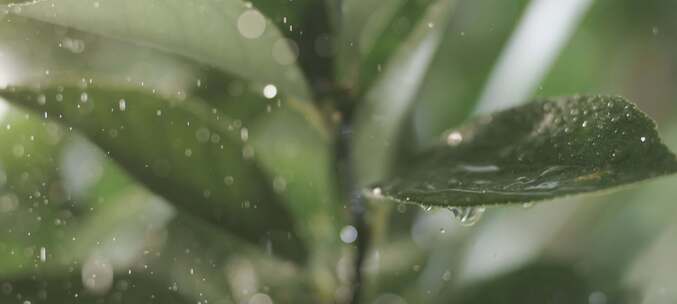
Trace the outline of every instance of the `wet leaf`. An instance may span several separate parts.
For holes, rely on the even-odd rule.
[[[567,97],[533,103],[477,119],[459,129],[448,132],[441,143],[417,156],[408,168],[373,189],[370,193],[399,201],[431,206],[475,206],[540,201],[563,196],[604,190],[677,172],[676,158],[660,140],[653,122],[632,104],[619,97]]]
[[[79,131],[99,146],[133,176],[154,192],[166,198],[181,210],[202,218],[256,244],[270,244],[276,253],[289,258],[303,259],[304,248],[295,236],[291,217],[287,210],[276,197],[266,177],[257,166],[254,147],[244,142],[246,130],[238,120],[232,120],[217,111],[210,111],[203,102],[182,97],[174,98],[164,97],[129,88],[125,89],[100,85],[85,88],[53,86],[40,90],[10,88],[0,93],[3,97],[17,105],[24,107]]]
[[[169,1],[149,0],[137,1],[127,0],[123,1],[101,0],[96,1],[76,0],[57,1],[53,0],[46,0],[13,5],[7,10],[12,14],[114,38],[125,40],[179,54],[200,62],[213,65],[225,71],[262,84],[272,83],[280,87],[286,94],[303,97],[309,97],[308,89],[300,69],[294,64],[298,55],[291,43],[264,15],[244,2],[220,0],[195,1]],[[147,18],[151,10],[153,18]]]

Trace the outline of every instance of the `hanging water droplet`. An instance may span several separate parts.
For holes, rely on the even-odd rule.
[[[522,204],[522,207],[525,208],[530,208],[534,206],[534,202],[526,202]]]
[[[124,99],[120,99],[118,103],[119,110],[121,111],[125,111],[126,109],[126,100]]]
[[[640,136],[640,140],[642,143],[646,142],[646,137],[642,136],[641,138]]]
[[[88,98],[88,94],[86,92],[82,92],[80,96],[80,101],[83,103],[87,102],[89,97]]]
[[[454,216],[459,222],[463,226],[471,226],[477,223],[480,219],[485,211],[485,207],[451,207],[447,209],[454,215]]]
[[[446,229],[444,228],[440,228],[440,232],[441,234],[445,234],[446,233]]]

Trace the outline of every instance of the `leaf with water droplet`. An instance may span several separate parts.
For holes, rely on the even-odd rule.
[[[455,138],[463,138],[462,142],[448,142],[449,135],[443,136],[440,143],[417,156],[410,165],[379,185],[383,197],[406,203],[414,203],[426,206],[446,206],[465,207],[498,204],[535,202],[569,195],[606,190],[677,172],[676,158],[660,140],[654,122],[632,104],[620,97],[596,97],[571,97],[543,100],[475,119],[452,133]],[[588,121],[583,127],[580,121]]]
[[[264,236],[274,237],[276,252],[282,256],[302,260],[305,255],[305,248],[296,235],[292,217],[274,193],[273,186],[257,164],[253,146],[243,146],[240,132],[241,122],[233,121],[222,113],[215,115],[209,106],[199,99],[189,98],[179,100],[167,98],[138,89],[123,88],[105,84],[102,79],[85,89],[76,86],[49,84],[41,86],[46,89],[38,91],[25,88],[10,88],[0,91],[0,96],[17,105],[39,113],[48,112],[51,118],[64,125],[75,128],[96,144],[150,190],[162,196],[179,208],[227,230],[253,243],[259,243]],[[211,136],[218,135],[219,141],[202,141],[199,133],[207,129]],[[55,96],[57,92],[63,95],[63,101],[59,102],[49,97],[42,106],[39,96]],[[121,99],[125,100],[126,111],[110,111],[118,107]],[[255,207],[243,211],[242,202],[248,202]],[[234,184],[229,187],[223,183],[227,175]],[[80,103],[83,92],[87,92],[87,103]],[[162,116],[157,115],[158,108],[162,110]],[[248,216],[249,212],[257,216]]]

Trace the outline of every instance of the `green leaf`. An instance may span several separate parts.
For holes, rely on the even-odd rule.
[[[307,0],[281,1],[259,0],[253,0],[252,4],[275,23],[282,34],[293,41],[294,45],[298,50],[299,65],[307,76],[307,80],[313,88],[322,90],[327,86],[327,82],[332,80],[334,75],[333,67],[334,41],[331,35],[333,31],[330,18],[329,18],[327,5],[329,1]]]
[[[447,299],[441,299],[437,303],[501,303],[508,299],[512,302],[529,304],[544,303],[586,303],[592,287],[586,282],[585,277],[570,266],[554,263],[538,262],[504,275],[475,285],[467,286],[462,290],[455,290],[447,295]]]
[[[259,12],[242,1],[214,0],[193,1],[127,0],[99,0],[95,1],[83,0],[45,0],[21,4],[11,5],[5,9],[16,15],[149,46],[185,56],[194,60],[211,65],[244,78],[264,84],[273,83],[290,96],[309,97],[308,89],[302,74],[294,63],[298,54],[293,50],[289,40],[283,36],[275,26]]]
[[[634,105],[619,97],[567,97],[533,103],[476,119],[458,130],[447,133],[442,142],[417,156],[405,170],[373,189],[371,193],[399,201],[431,206],[453,206],[462,207],[540,201],[563,196],[603,190],[677,172],[677,159],[659,139],[654,123]]]
[[[303,260],[305,253],[304,247],[295,236],[293,222],[287,210],[277,199],[265,176],[254,159],[255,151],[252,146],[242,142],[247,132],[238,120],[231,120],[217,111],[210,111],[202,101],[179,98],[166,98],[136,89],[125,89],[102,85],[95,85],[87,88],[49,86],[44,90],[19,89],[11,88],[0,92],[0,95],[17,105],[25,107],[80,131],[149,188],[181,209],[226,229],[251,242],[261,244],[270,243],[274,251],[283,256]]]
[[[343,15],[338,40],[338,46],[337,69],[338,79],[343,85],[360,93],[365,91],[378,76],[381,71],[381,67],[387,65],[390,58],[417,28],[430,24],[430,28],[437,27],[444,28],[445,22],[432,22],[425,17],[434,6],[448,7],[453,0],[431,0],[415,1],[393,0],[384,1],[362,0],[348,0],[343,2],[341,9]]]
[[[335,277],[326,275],[333,272],[336,264],[341,256],[338,249],[343,245],[339,240],[339,231],[342,225],[347,225],[347,218],[337,194],[333,173],[331,148],[333,148],[331,138],[322,126],[316,126],[323,123],[319,114],[312,106],[289,99],[287,105],[259,118],[252,125],[250,134],[251,142],[256,149],[261,166],[267,173],[276,192],[288,202],[290,212],[294,217],[299,236],[305,241],[312,253],[307,264],[314,275],[313,280],[321,297],[320,302],[331,302],[334,298],[334,287],[337,283]]]

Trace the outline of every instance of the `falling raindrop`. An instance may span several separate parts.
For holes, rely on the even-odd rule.
[[[119,110],[121,111],[125,111],[126,109],[126,100],[124,99],[120,99],[118,103]]]
[[[247,141],[249,137],[248,129],[243,127],[240,131],[240,136],[242,141]]]
[[[447,144],[451,146],[455,146],[459,144],[463,141],[463,137],[461,133],[457,131],[454,131],[447,136],[446,140]]]
[[[45,247],[41,247],[40,250],[40,261],[44,263],[45,261],[46,263],[47,256],[46,252],[46,248]]]
[[[248,39],[254,39],[258,38],[263,35],[266,26],[266,22],[265,18],[261,13],[256,10],[251,9],[242,13],[239,17],[237,22],[237,26],[238,30],[242,36]]]
[[[277,88],[276,86],[272,84],[267,84],[269,85],[264,86],[263,91],[263,96],[268,99],[272,99],[272,98],[276,97],[277,93]]]
[[[347,244],[353,243],[356,240],[358,236],[358,232],[356,228],[355,227],[351,225],[347,225],[342,228],[340,232],[340,240]]]
[[[480,220],[482,216],[485,211],[485,207],[450,207],[448,209],[459,222],[463,226],[471,226],[475,224]]]
[[[278,176],[273,179],[273,188],[276,192],[280,193],[285,191],[287,187],[287,182],[285,178]]]
[[[273,304],[273,299],[272,301],[271,297],[266,294],[262,293],[256,293],[249,299],[248,304]]]
[[[89,98],[88,94],[86,92],[82,92],[80,96],[80,101],[83,103],[87,102]]]
[[[371,189],[371,195],[376,198],[382,198],[383,194],[382,193],[382,188],[381,188],[377,186]]]
[[[210,137],[210,130],[206,128],[201,128],[197,130],[195,134],[197,141],[201,143],[205,143],[209,141]]]
[[[84,263],[81,272],[81,276],[83,284],[88,291],[97,294],[104,294],[111,288],[114,278],[114,273],[112,265],[108,260],[102,257],[92,256]]]

